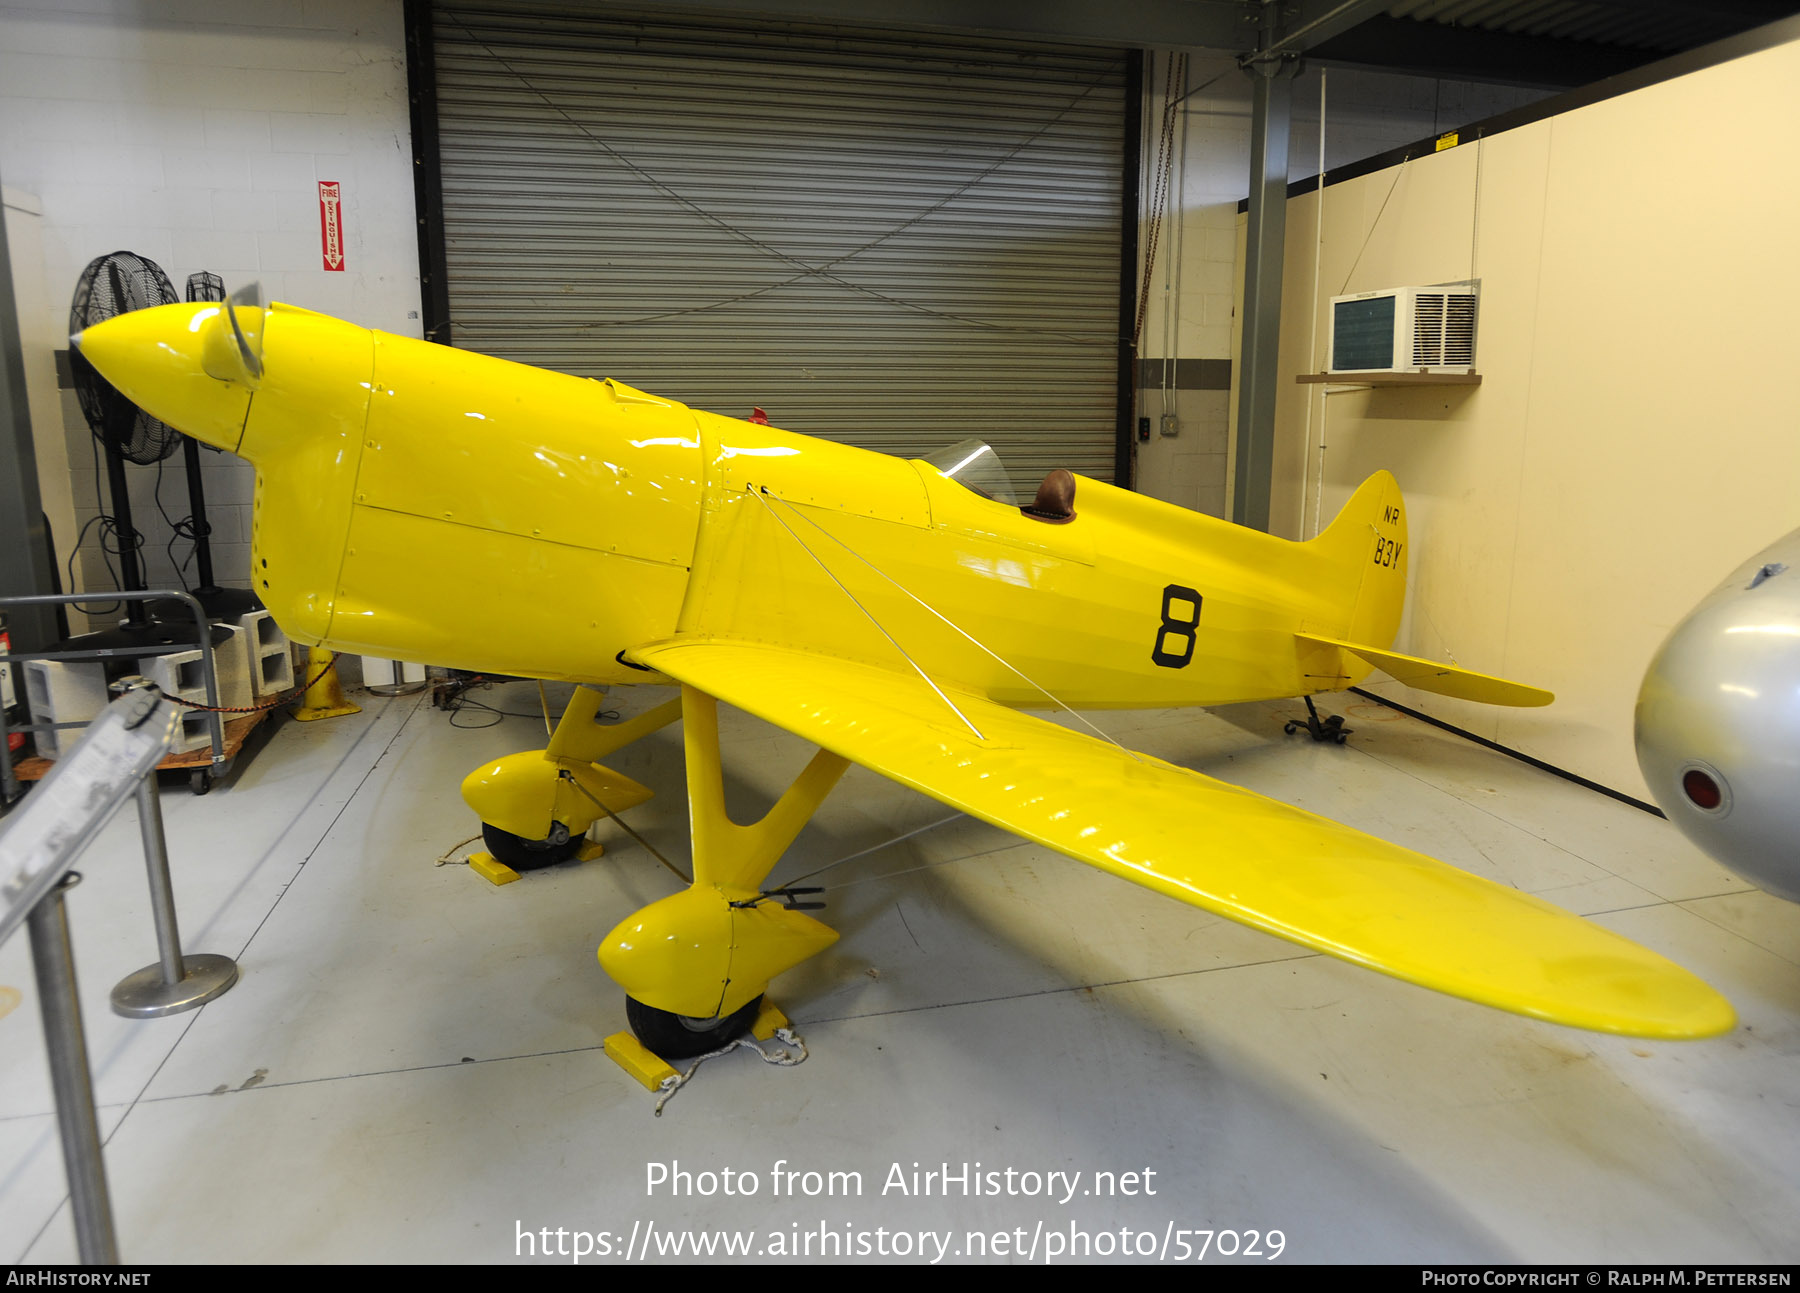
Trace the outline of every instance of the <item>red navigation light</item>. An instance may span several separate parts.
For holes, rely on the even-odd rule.
[[[1687,796],[1695,805],[1704,810],[1716,810],[1723,801],[1723,794],[1717,782],[1706,772],[1696,768],[1685,772],[1682,781],[1682,787]]]

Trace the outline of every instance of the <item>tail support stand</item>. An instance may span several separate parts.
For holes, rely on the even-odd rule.
[[[315,645],[309,648],[306,676],[309,680],[301,704],[293,713],[297,721],[312,721],[325,718],[361,713],[361,707],[349,701],[346,697],[336,671],[336,654],[321,646]]]
[[[156,774],[153,768],[138,785],[137,801],[159,952],[159,961],[127,976],[114,987],[111,996],[113,1012],[129,1018],[158,1018],[192,1009],[226,992],[238,979],[238,967],[232,958],[208,953],[184,957],[181,949]]]
[[[1285,723],[1284,730],[1289,736],[1303,728],[1309,732],[1315,742],[1335,742],[1342,745],[1353,730],[1343,726],[1344,720],[1341,715],[1320,716],[1311,697],[1303,697],[1309,716],[1305,721],[1292,720]]]

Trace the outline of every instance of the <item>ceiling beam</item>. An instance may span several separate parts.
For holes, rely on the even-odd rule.
[[[1312,48],[1306,56],[1313,61],[1456,80],[1493,82],[1552,89],[1566,89],[1591,83],[1652,61],[1661,56],[1655,51],[1625,49],[1609,45],[1549,39],[1378,15]]]
[[[1794,15],[1796,5],[1789,0],[1585,0],[1587,4],[1641,15],[1647,12],[1692,17],[1717,22],[1724,20],[1749,26],[1760,25]]]
[[[1188,47],[1234,52],[1264,64],[1304,54],[1319,60],[1409,73],[1564,88],[1645,63],[1646,57],[1607,45],[1534,37],[1386,16],[1395,0],[1111,0],[1103,5],[1090,0],[660,0],[659,9],[789,21],[995,35],[1118,48]],[[1706,18],[1747,27],[1789,16],[1800,8],[1796,0],[1585,0],[1591,5],[1649,16]],[[1267,5],[1279,5],[1278,36],[1272,48],[1258,49]]]
[[[1296,56],[1321,43],[1340,35],[1389,7],[1393,0],[1305,0],[1285,25],[1285,33],[1264,48],[1260,48],[1245,61],[1251,63],[1266,63]]]
[[[782,20],[963,32],[973,31],[1122,48],[1177,46],[1243,51],[1256,46],[1260,5],[1252,0],[1118,0],[1104,5],[1088,0],[660,0],[659,9],[720,12]]]

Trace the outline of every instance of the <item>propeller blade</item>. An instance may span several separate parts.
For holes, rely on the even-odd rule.
[[[263,375],[262,356],[262,344],[265,310],[259,283],[254,282],[232,293],[225,312],[230,320],[235,340],[246,370],[253,384],[259,381]]]

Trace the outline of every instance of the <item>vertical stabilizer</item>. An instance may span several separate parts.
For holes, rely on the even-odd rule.
[[[1330,525],[1306,545],[1340,571],[1346,591],[1340,636],[1349,641],[1385,649],[1392,644],[1400,623],[1405,597],[1408,536],[1404,501],[1394,476],[1381,470],[1364,481]]]

